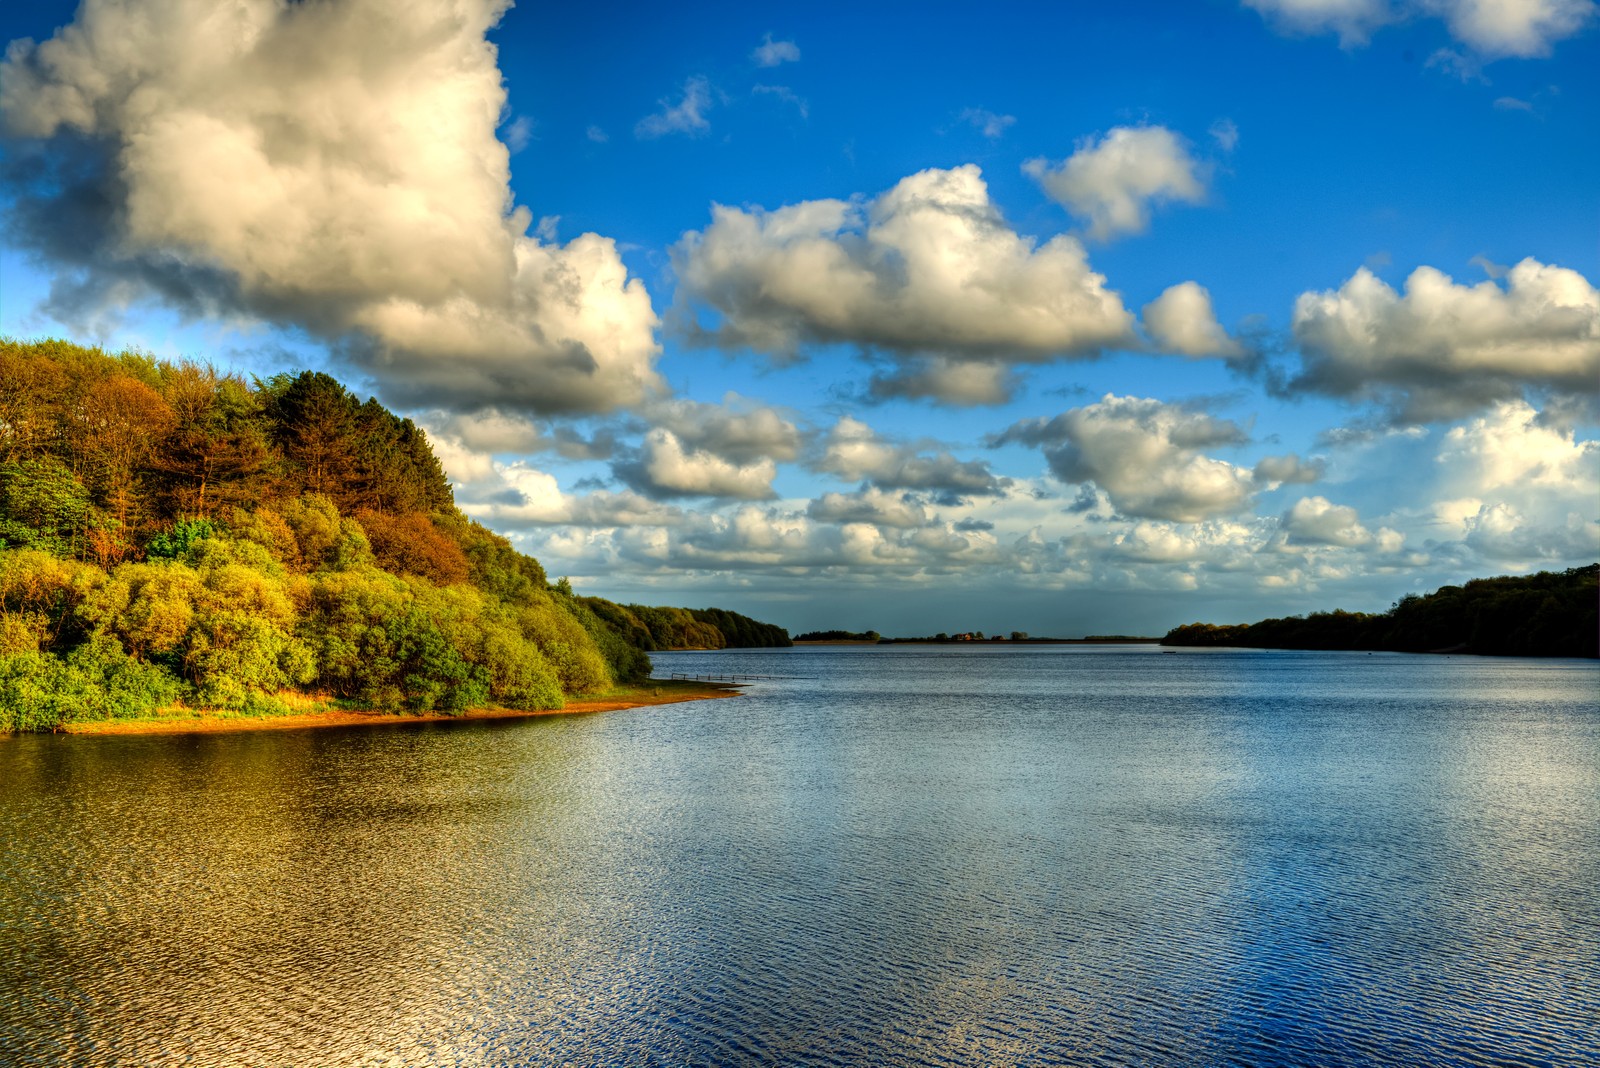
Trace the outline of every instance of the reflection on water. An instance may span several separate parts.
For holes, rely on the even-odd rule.
[[[894,647],[661,655],[658,669],[802,676],[762,685],[743,698],[589,717],[180,737],[0,739],[0,1062],[26,1064],[983,1063],[1538,1064],[1600,1061],[1600,716],[1594,663],[1276,653],[1156,654],[1153,649]]]

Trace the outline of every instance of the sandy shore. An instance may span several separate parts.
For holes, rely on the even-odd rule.
[[[67,734],[167,734],[296,729],[309,727],[370,726],[440,721],[464,721],[594,713],[733,696],[741,692],[737,687],[713,683],[655,680],[602,697],[570,700],[562,709],[535,710],[477,709],[456,716],[442,713],[406,714],[342,710],[317,711],[265,717],[226,716],[184,709],[173,715],[134,720],[114,720],[69,724],[60,729]]]

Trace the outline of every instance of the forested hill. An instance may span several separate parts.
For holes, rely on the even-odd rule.
[[[786,631],[731,612],[618,605],[574,594],[565,580],[551,584],[539,562],[461,513],[423,431],[370,399],[363,402],[326,374],[308,372],[249,382],[209,367],[51,342],[0,341],[0,729],[46,729],[69,720],[143,714],[174,703],[267,713],[306,696],[368,707],[458,710],[479,706],[558,708],[566,695],[598,692],[648,675],[650,649],[790,644]]]
[[[1368,614],[1339,611],[1229,626],[1196,623],[1176,628],[1163,637],[1162,645],[1424,652],[1461,652],[1491,655],[1589,657],[1600,655],[1600,620],[1596,602],[1600,595],[1599,563],[1565,571],[1472,580],[1461,586],[1447,586],[1425,596],[1408,594],[1383,614]]]

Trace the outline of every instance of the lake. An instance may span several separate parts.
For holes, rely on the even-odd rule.
[[[580,717],[185,736],[0,738],[0,1059],[5,1064],[887,1064],[1567,1065],[1600,1063],[1600,671],[1595,662],[1331,653],[1160,650],[1149,646],[895,646],[657,654],[657,672],[776,674],[741,697]]]

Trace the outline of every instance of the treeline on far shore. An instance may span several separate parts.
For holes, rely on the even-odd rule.
[[[1408,594],[1382,614],[1335,611],[1235,625],[1196,623],[1174,628],[1161,641],[1167,646],[1225,646],[1292,649],[1465,653],[1489,655],[1594,658],[1600,655],[1600,563],[1562,571],[1471,580],[1462,586],[1446,586],[1428,595]]]
[[[308,372],[248,381],[201,364],[160,361],[138,353],[111,354],[61,341],[21,342],[0,338],[0,730],[47,730],[76,721],[145,716],[176,705],[260,716],[329,705],[395,710],[459,712],[474,707],[559,708],[570,695],[598,693],[648,676],[654,649],[789,644],[783,629],[718,609],[656,608],[577,596],[565,579],[551,583],[539,562],[462,513],[424,432],[370,399],[363,402],[326,374]]]

